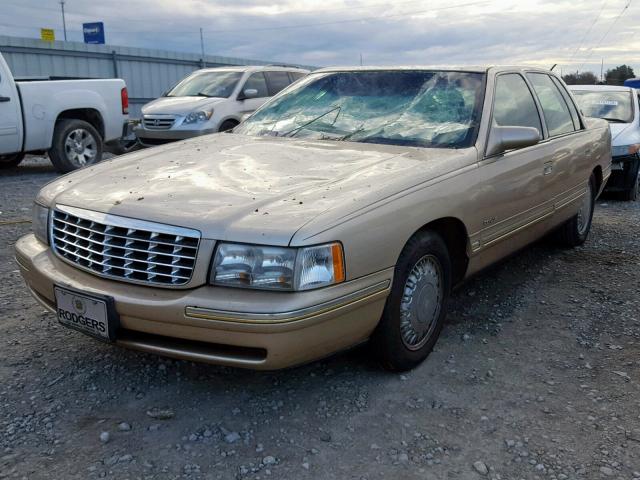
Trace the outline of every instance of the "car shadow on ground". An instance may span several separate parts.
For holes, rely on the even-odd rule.
[[[519,305],[517,300],[528,278],[548,263],[550,256],[561,254],[566,251],[556,247],[550,240],[544,239],[534,245],[526,248],[506,260],[483,271],[455,290],[450,300],[450,311],[438,345],[439,350],[446,350],[449,343],[456,342],[461,335],[478,333],[498,335],[500,331],[500,324],[511,320],[512,313]],[[300,378],[320,376],[329,377],[359,376],[363,375],[380,379],[395,378],[398,374],[386,372],[376,362],[368,344],[364,343],[320,360],[278,371],[256,371],[169,359],[143,353],[97,344],[100,348],[108,349],[115,369],[130,369],[134,363],[163,364],[186,370],[181,376],[183,388],[189,386],[197,390],[201,388],[201,382],[221,381],[226,385],[252,385],[275,382],[293,388]]]

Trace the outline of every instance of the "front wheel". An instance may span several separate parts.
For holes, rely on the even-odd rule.
[[[226,120],[221,124],[219,128],[219,132],[226,132],[231,130],[237,126],[239,122],[232,120]]]
[[[413,368],[423,361],[431,352],[441,332],[446,315],[448,300],[451,288],[451,262],[447,248],[441,237],[434,232],[426,231],[413,236],[404,248],[396,265],[392,289],[385,306],[381,320],[372,337],[371,344],[376,355],[384,368],[394,371],[405,371]]]
[[[576,215],[570,219],[558,229],[557,236],[560,244],[569,247],[575,247],[583,244],[587,239],[590,229],[595,205],[596,187],[595,176],[592,174],[589,180],[586,191],[581,201],[580,207]]]
[[[52,145],[49,151],[49,156],[56,170],[62,173],[66,173],[74,170],[80,168],[98,163],[102,158],[103,146],[103,142],[102,138],[95,128],[86,121],[75,119],[64,119],[58,121],[55,126]]]
[[[0,155],[0,169],[7,169],[15,167],[19,165],[25,157],[25,153],[17,153],[19,154]]]

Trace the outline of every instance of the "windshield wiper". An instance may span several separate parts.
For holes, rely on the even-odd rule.
[[[211,98],[214,96],[201,92],[198,93],[192,96],[206,97]]]
[[[622,119],[610,117],[600,117],[603,119],[609,122],[614,123],[628,123],[627,121]]]
[[[285,137],[289,136],[293,137],[301,130],[311,124],[331,113],[337,110],[338,114],[336,116],[336,120],[340,112],[341,106],[339,105],[335,107],[305,123],[294,128],[282,134],[277,136]],[[335,123],[335,118],[334,121]]]

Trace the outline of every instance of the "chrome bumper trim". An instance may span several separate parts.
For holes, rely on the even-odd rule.
[[[189,317],[210,320],[257,324],[277,324],[297,321],[306,319],[347,307],[374,300],[387,295],[390,289],[390,280],[386,280],[360,290],[324,303],[301,309],[286,312],[268,313],[237,312],[190,306],[185,307],[185,315]]]

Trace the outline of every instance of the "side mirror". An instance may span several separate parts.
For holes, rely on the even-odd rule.
[[[493,125],[489,137],[488,144],[486,150],[486,156],[491,156],[499,154],[509,150],[528,147],[537,144],[541,139],[541,135],[537,128],[530,127],[510,126],[501,126]]]
[[[256,98],[258,95],[258,91],[259,90],[250,88],[248,89],[244,89],[242,93],[239,96],[238,100],[243,100],[247,99]]]

